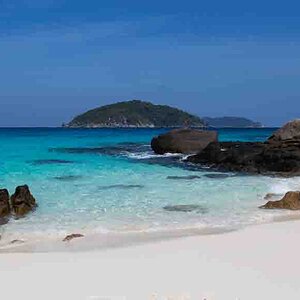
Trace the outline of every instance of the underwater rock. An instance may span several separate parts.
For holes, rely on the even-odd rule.
[[[208,178],[215,179],[222,179],[230,177],[231,177],[233,176],[228,174],[222,173],[209,173],[211,174],[206,174],[202,175]]]
[[[70,164],[74,163],[73,161],[57,159],[43,159],[39,160],[35,160],[31,162],[34,165],[38,165],[55,164]]]
[[[83,178],[81,177],[83,176],[70,175],[66,175],[64,176],[60,176],[54,177],[54,179],[62,181],[73,181],[79,179]]]
[[[128,184],[129,185],[123,184],[114,184],[116,185],[111,185],[103,186],[99,187],[100,190],[115,189],[131,189],[141,188],[145,187],[142,185]]]
[[[168,176],[167,179],[176,180],[192,180],[201,178],[201,176],[193,175],[189,175],[185,176]]]
[[[170,205],[163,207],[163,209],[172,212],[192,212],[194,211],[200,213],[206,213],[208,209],[200,205],[194,204],[185,204],[183,205]]]

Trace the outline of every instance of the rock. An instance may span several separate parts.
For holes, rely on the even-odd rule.
[[[56,164],[70,164],[74,163],[73,161],[57,159],[42,159],[40,160],[35,160],[31,162],[31,164],[35,165],[39,165]]]
[[[286,124],[272,135],[266,142],[256,142],[252,143],[248,142],[212,142],[204,149],[197,154],[189,157],[186,161],[194,163],[203,164],[217,170],[224,171],[237,171],[251,173],[272,174],[284,176],[294,176],[300,174],[300,120],[296,120]]]
[[[29,187],[26,185],[22,186],[18,186],[15,191],[15,194],[11,196],[11,202],[12,210],[16,216],[22,216],[35,209],[37,205],[35,199],[30,192]]]
[[[296,210],[300,210],[300,191],[296,191],[294,192],[290,192],[286,193],[284,197],[280,200],[274,201],[269,201],[264,205],[259,208],[272,209],[283,209]]]
[[[0,189],[0,218],[1,218],[5,217],[9,215],[11,211],[9,201],[9,194],[7,189]]]
[[[231,175],[223,173],[213,173],[209,174],[206,174],[202,175],[208,178],[215,179],[223,179],[228,178],[234,176],[232,175]]]
[[[192,180],[201,178],[200,176],[194,175],[189,175],[185,176],[168,176],[167,179],[176,180]]]
[[[67,235],[63,240],[63,242],[71,241],[71,240],[75,238],[80,238],[85,236],[81,234],[69,234],[71,235]]]
[[[300,140],[300,119],[299,119],[288,122],[287,124],[286,124],[281,128],[274,133],[268,140],[268,142],[274,142],[292,140]]]
[[[12,244],[21,244],[26,243],[22,240],[14,239],[16,240],[13,240],[9,243]]]
[[[244,142],[233,142],[211,143],[202,151],[197,154],[187,158],[188,162],[196,163],[208,166],[219,171],[235,171],[251,173],[257,173],[270,175],[273,174],[284,176],[292,176],[300,174],[300,140],[290,140],[288,141],[266,143],[258,142],[254,143]]]
[[[186,205],[170,205],[163,207],[163,209],[172,212],[191,212],[193,211],[201,213],[206,213],[207,211],[207,209],[200,205],[194,204],[188,204]]]
[[[210,131],[190,129],[176,129],[166,133],[153,138],[151,142],[151,146],[154,152],[158,154],[173,153],[179,153],[190,154],[197,153],[206,147],[209,143],[218,141],[218,135],[216,131]]]

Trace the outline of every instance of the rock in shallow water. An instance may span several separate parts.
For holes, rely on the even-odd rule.
[[[35,160],[31,162],[34,165],[38,165],[55,164],[70,164],[74,163],[73,161],[57,159],[44,159],[40,160]]]
[[[185,176],[168,176],[167,179],[176,180],[192,180],[201,178],[201,176],[193,175],[189,175]]]
[[[72,240],[73,239],[77,238],[81,238],[85,236],[81,234],[69,234],[71,235],[67,235],[63,240],[63,242],[67,242]]]
[[[83,178],[81,177],[83,176],[71,175],[66,175],[64,176],[60,176],[54,177],[54,179],[62,181],[73,181],[79,179]]]
[[[116,184],[114,185],[110,185],[99,187],[100,190],[117,189],[132,189],[141,188],[145,187],[143,185],[133,184],[127,184],[129,185],[123,184]]]
[[[290,192],[286,193],[284,197],[280,200],[274,201],[270,201],[268,202],[264,205],[259,208],[270,209],[283,209],[296,210],[300,210],[300,191],[293,191],[295,192]]]
[[[5,217],[9,215],[11,211],[9,201],[9,194],[7,189],[0,189],[0,218],[1,218]]]
[[[218,135],[216,131],[210,131],[190,129],[176,129],[164,134],[162,134],[152,139],[151,144],[153,151],[158,154],[173,153],[178,153],[191,154],[196,153],[200,151],[206,147],[209,143],[218,141]]]
[[[194,212],[192,211],[199,213],[206,213],[208,209],[200,205],[194,204],[188,204],[186,205],[170,205],[163,207],[163,209],[172,212]]]
[[[11,197],[11,204],[12,210],[16,216],[22,216],[35,209],[37,205],[35,199],[32,195],[27,185],[23,185],[25,186],[18,186],[15,191],[15,192]]]

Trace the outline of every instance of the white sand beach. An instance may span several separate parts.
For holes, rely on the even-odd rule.
[[[237,300],[282,299],[295,300],[300,298],[300,263],[298,259],[300,251],[299,235],[300,231],[300,221],[291,221],[253,226],[239,231],[215,235],[197,236],[161,241],[126,247],[85,252],[13,253],[0,253],[0,262],[1,299],[93,299],[110,300],[120,299],[133,300],[154,299]],[[71,243],[78,242],[74,239]]]

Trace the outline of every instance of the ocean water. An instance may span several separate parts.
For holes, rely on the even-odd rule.
[[[197,166],[184,164],[182,155],[155,155],[150,148],[150,142],[153,136],[166,131],[165,129],[73,129],[26,128],[22,129],[0,129],[0,187],[8,188],[11,194],[17,185],[28,184],[38,203],[38,208],[24,218],[16,219],[11,218],[7,224],[0,226],[0,247],[4,247],[16,239],[28,242],[37,240],[61,238],[68,234],[76,232],[101,236],[118,233],[132,233],[171,232],[189,229],[208,230],[225,230],[238,229],[248,225],[269,221],[276,216],[289,213],[284,212],[260,210],[257,207],[266,201],[262,199],[266,193],[282,193],[300,186],[300,178],[287,179],[258,176],[249,176],[233,173],[219,173]],[[263,141],[276,129],[264,128],[262,129],[219,129],[219,138],[223,141],[237,140],[244,141]],[[197,210],[186,212],[168,211],[164,207],[174,205],[197,205]]]

